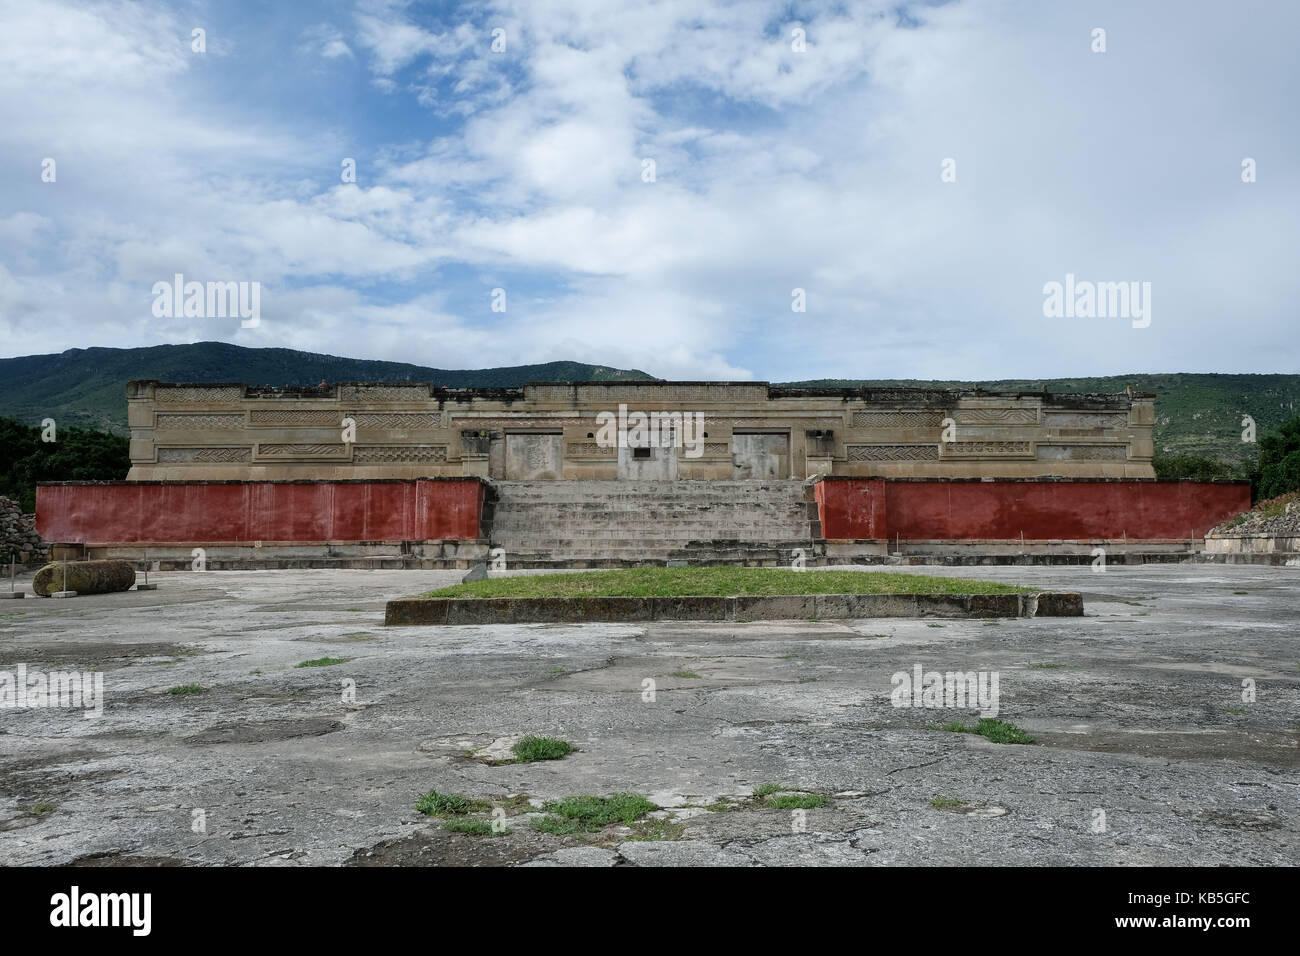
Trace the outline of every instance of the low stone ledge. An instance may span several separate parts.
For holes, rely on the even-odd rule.
[[[1023,616],[1034,617],[1050,617],[1083,616],[1082,594],[1075,592],[1047,591],[1020,595],[1024,609]]]
[[[547,623],[634,623],[661,620],[701,621],[826,620],[895,617],[995,618],[1003,617],[1083,616],[1082,595],[1074,592],[1040,592],[1028,594],[974,595],[938,594],[839,594],[647,597],[462,598],[421,598],[392,600],[386,604],[385,625],[463,625]]]
[[[1300,536],[1265,533],[1235,535],[1229,534],[1208,534],[1204,541],[1204,550],[1209,555],[1248,555],[1281,553],[1292,556],[1300,552]]]

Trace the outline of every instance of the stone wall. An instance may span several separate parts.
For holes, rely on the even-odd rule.
[[[427,383],[343,383],[315,388],[260,388],[237,384],[167,384],[145,380],[128,384],[132,467],[129,480],[316,480],[474,476],[519,480],[804,478],[818,473],[866,477],[1029,477],[1154,478],[1151,462],[1154,409],[1152,396],[1046,394],[914,389],[791,389],[760,383],[623,383],[533,384],[517,389],[441,389]],[[697,455],[682,448],[621,449],[601,443],[597,414],[618,412],[621,405],[631,412],[695,413],[704,416]]]
[[[11,555],[19,567],[45,564],[48,550],[36,531],[34,515],[24,515],[19,504],[8,497],[0,496],[0,562],[6,574]]]

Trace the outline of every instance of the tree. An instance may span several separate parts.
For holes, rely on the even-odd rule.
[[[41,442],[41,429],[0,417],[0,493],[17,500],[26,513],[35,509],[35,486],[38,481],[93,480],[123,480],[130,468],[129,442],[127,438],[96,430],[71,427],[57,429],[55,442]]]
[[[1293,491],[1300,490],[1300,414],[1281,425],[1277,431],[1266,434],[1260,439],[1259,473],[1258,495],[1260,499],[1269,499]]]
[[[1166,479],[1185,479],[1208,480],[1219,478],[1232,478],[1237,476],[1232,466],[1219,460],[1202,456],[1183,454],[1168,456],[1157,454],[1153,459],[1153,466],[1157,478]]]

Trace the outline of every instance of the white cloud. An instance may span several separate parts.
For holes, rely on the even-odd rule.
[[[680,377],[1021,377],[1145,370],[1275,370],[1300,360],[1291,306],[1300,290],[1288,256],[1297,202],[1290,37],[1300,23],[1297,10],[1244,5],[1233,30],[1211,29],[1213,5],[1098,3],[1085,20],[1065,7],[1012,0],[913,8],[917,29],[899,29],[896,1],[799,7],[807,52],[791,51],[788,3],[669,0],[627,6],[569,0],[507,0],[430,12],[401,2],[364,2],[350,15],[295,26],[284,43],[330,61],[320,85],[278,105],[197,67],[188,50],[189,22],[135,3],[0,2],[0,90],[9,118],[0,130],[0,296],[13,353],[90,344],[144,344],[213,334],[150,320],[143,288],[171,274],[263,281],[269,310],[262,330],[220,330],[233,340],[466,368],[572,358]],[[1155,313],[1150,329],[1043,319],[1041,286],[1070,272],[1093,279],[1152,281]],[[511,295],[505,316],[486,310],[487,290],[502,284]],[[1244,186],[1236,175],[1242,155],[1259,158],[1260,182]],[[1088,30],[1105,21],[1111,50],[1092,55]],[[38,182],[42,156],[59,158],[58,184]],[[358,157],[358,184],[339,184],[341,157]],[[226,29],[227,60],[239,59],[245,37]],[[807,289],[809,312],[790,312],[791,288]],[[940,183],[940,161],[956,158],[958,182]],[[507,53],[489,51],[494,26],[506,29]],[[655,159],[657,182],[641,181],[644,157]]]
[[[306,52],[314,53],[327,60],[343,58],[354,59],[353,51],[345,41],[342,33],[335,27],[329,24],[317,24],[303,31],[300,49]]]

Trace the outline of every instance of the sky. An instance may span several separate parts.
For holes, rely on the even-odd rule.
[[[467,3],[0,0],[0,355],[218,340],[461,369],[567,360],[638,369],[669,379],[1034,378],[1154,372],[1296,372],[1300,366],[1300,274],[1295,253],[1300,206],[1298,2],[958,0],[823,3],[699,0],[507,0]],[[261,320],[159,313],[155,283],[258,282]],[[1072,281],[1139,283],[1147,315],[1045,315],[1046,286]]]

